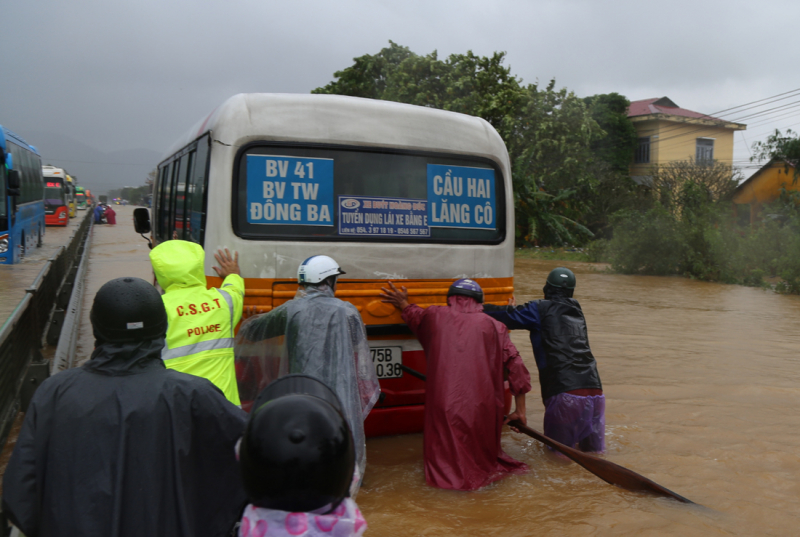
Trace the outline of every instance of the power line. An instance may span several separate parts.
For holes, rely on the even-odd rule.
[[[58,162],[77,163],[89,164],[100,165],[109,165],[132,166],[152,166],[153,168],[157,167],[154,165],[139,163],[126,163],[108,162],[86,161],[69,160],[65,159],[48,157],[46,160],[54,161]]]
[[[692,130],[683,132],[669,136],[663,137],[659,131],[658,139],[654,143],[658,143],[660,148],[667,149],[669,146],[664,142],[666,142],[680,138],[685,138],[694,134],[700,133],[709,129],[718,128],[723,128],[725,127],[705,126],[699,126]],[[774,109],[766,110],[747,117],[755,117],[758,115],[767,115],[775,113],[774,110],[787,107],[796,108],[800,108],[800,101],[796,101],[796,102],[783,105]],[[662,132],[674,131],[683,129],[679,126],[675,126]]]
[[[762,107],[769,104],[782,100],[798,96],[800,92],[799,88],[768,97],[712,113],[716,116],[735,110],[739,112]],[[689,121],[685,122],[670,121],[678,124],[659,131],[659,138],[657,143],[662,144],[660,147],[665,147],[664,142],[698,133],[708,129],[719,128],[725,128],[721,125],[709,125],[699,126],[691,131],[679,133]],[[771,114],[783,108],[794,107],[795,105],[800,106],[800,101],[796,101],[772,109],[764,110],[745,116],[736,120],[726,120],[706,114],[698,118],[686,118],[689,119],[709,119],[720,122],[735,122],[745,118],[752,118]]]
[[[800,88],[796,89],[747,103],[709,114],[702,115],[698,118],[686,118],[689,119],[706,119],[716,121],[729,121],[716,117],[724,114],[724,113],[739,109],[737,113],[749,109],[756,108],[781,100],[794,97],[800,94]],[[667,133],[671,130],[677,130],[682,127],[676,126],[667,129],[663,132]],[[757,103],[763,103],[756,106],[749,106]]]

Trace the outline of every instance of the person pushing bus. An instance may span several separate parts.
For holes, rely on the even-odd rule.
[[[214,256],[220,266],[213,268],[224,281],[220,288],[207,289],[204,267],[205,250],[199,245],[190,241],[172,240],[159,244],[150,251],[150,258],[157,281],[164,291],[163,300],[169,320],[166,343],[161,355],[166,367],[206,378],[222,390],[228,400],[240,406],[234,362],[234,330],[243,314],[244,281],[240,275],[237,251],[233,257],[227,249],[218,251]]]
[[[544,418],[544,434],[560,443],[588,452],[603,452],[605,448],[605,401],[595,359],[589,346],[586,323],[580,304],[573,297],[576,281],[574,273],[566,268],[556,268],[549,273],[543,291],[545,300],[534,300],[518,307],[512,297],[508,306],[484,306],[484,312],[510,329],[524,329],[530,331],[530,337],[539,373],[542,399],[546,408]]]
[[[245,408],[268,382],[288,374],[299,373],[315,377],[331,388],[342,401],[344,414],[355,439],[356,461],[355,479],[351,492],[354,497],[357,492],[366,467],[366,451],[364,421],[380,395],[380,388],[368,345],[364,323],[358,311],[353,305],[334,297],[338,277],[345,273],[333,258],[323,255],[308,257],[298,268],[297,280],[300,285],[295,298],[264,314],[249,318],[241,327],[237,337],[235,350],[237,366],[241,368],[240,389]]]
[[[510,474],[520,474],[527,471],[527,466],[506,454],[500,444],[502,427],[507,421],[518,420],[526,424],[525,394],[531,390],[530,376],[504,325],[482,314],[483,290],[473,279],[459,279],[451,285],[448,292],[448,306],[430,306],[424,309],[409,302],[406,287],[399,290],[390,282],[391,289],[383,288],[383,301],[400,309],[402,317],[420,341],[426,353],[427,373],[423,442],[426,481],[429,485],[445,489],[476,490]],[[504,377],[506,373],[516,408],[504,421]]]

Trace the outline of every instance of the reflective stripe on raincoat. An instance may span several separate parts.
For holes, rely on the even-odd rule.
[[[169,322],[165,347],[161,356],[168,368],[206,378],[220,388],[228,399],[236,405],[240,405],[234,362],[234,330],[242,315],[244,291],[244,281],[239,275],[228,275],[220,288],[206,289],[206,278],[204,272],[204,250],[198,245],[189,241],[171,240],[159,245],[151,251],[150,257],[158,283],[165,292],[163,298]]]

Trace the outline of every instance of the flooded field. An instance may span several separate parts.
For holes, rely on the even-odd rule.
[[[615,489],[576,465],[557,462],[533,439],[507,431],[502,438],[505,451],[532,467],[528,476],[513,476],[473,494],[429,489],[424,482],[421,435],[368,440],[368,469],[358,500],[373,536],[416,535],[475,535],[498,536],[539,535],[795,535],[800,521],[800,418],[796,410],[800,405],[800,297],[786,297],[756,289],[671,278],[625,276],[596,273],[591,266],[572,266],[579,280],[576,295],[586,315],[592,349],[597,359],[607,401],[607,458],[640,473],[705,507],[688,507],[671,500],[657,499]],[[540,298],[546,274],[560,263],[517,259],[515,279],[518,302]],[[531,347],[525,332],[513,332],[513,339],[530,369],[535,386],[528,399],[528,424],[541,431],[544,408],[540,400]]]
[[[591,265],[571,265],[578,277],[576,296],[582,303],[607,400],[607,458],[640,473],[705,507],[694,507],[615,489],[576,465],[556,462],[536,440],[507,431],[502,438],[505,451],[532,467],[529,475],[509,477],[474,494],[429,489],[424,483],[421,434],[368,440],[368,469],[357,501],[369,522],[368,536],[413,536],[478,535],[493,536],[554,535],[793,535],[800,524],[800,418],[796,410],[800,405],[800,297],[781,296],[763,290],[669,278],[623,276],[600,273]],[[147,243],[132,231],[132,207],[117,207],[119,225],[94,227],[77,359],[86,360],[94,346],[88,314],[96,290],[109,279],[130,275],[152,280]],[[547,272],[560,263],[519,259],[516,263],[517,298],[519,302],[539,298]],[[541,430],[544,409],[538,394],[538,381],[527,332],[513,332],[513,338],[533,375],[534,390],[528,398],[528,425]]]

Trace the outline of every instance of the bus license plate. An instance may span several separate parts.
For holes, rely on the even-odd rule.
[[[398,378],[402,377],[403,372],[401,368],[402,360],[402,347],[399,346],[395,347],[371,347],[370,350],[372,359],[377,375],[378,379]]]

